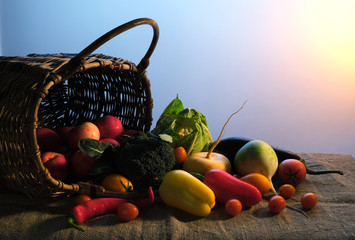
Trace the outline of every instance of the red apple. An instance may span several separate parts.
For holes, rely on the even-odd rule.
[[[37,145],[38,143],[41,152],[56,151],[61,147],[62,143],[62,142],[58,134],[53,130],[49,128],[43,127],[45,128],[37,128],[36,131]]]
[[[98,161],[94,159],[84,153],[81,150],[77,150],[73,155],[71,159],[71,164],[72,170],[76,177],[81,180],[90,178],[89,177],[89,170],[91,166],[97,162]]]
[[[116,139],[110,138],[103,138],[105,139],[100,139],[99,143],[100,142],[104,142],[109,143],[115,146],[120,146],[120,144]]]
[[[61,127],[55,130],[61,139],[63,144],[64,143],[67,144],[68,135],[69,131],[70,131],[75,127],[73,126],[63,126],[65,127]]]
[[[41,156],[42,161],[44,165],[48,170],[53,178],[62,181],[66,179],[68,175],[68,164],[65,156],[62,154],[54,152],[44,152]]]
[[[94,124],[90,122],[85,122],[80,125],[75,127],[69,131],[67,135],[67,139],[69,147],[75,150],[79,150],[78,145],[79,140],[86,138],[94,139],[99,141],[100,137],[100,132],[97,126]]]
[[[72,155],[74,154],[76,150],[71,149],[70,147],[66,145],[62,145],[58,152],[59,153],[63,154],[66,158],[67,160],[71,159]]]
[[[95,124],[98,128],[100,132],[102,140],[104,138],[113,138],[115,139],[122,134],[123,130],[123,127],[120,119],[116,117],[108,115],[107,115],[98,119],[94,122]]]

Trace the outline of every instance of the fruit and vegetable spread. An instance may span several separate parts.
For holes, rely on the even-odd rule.
[[[299,202],[301,207],[288,206],[287,199],[293,198],[298,186],[304,182],[306,175],[334,173],[343,174],[338,170],[316,171],[308,168],[304,160],[296,154],[274,147],[263,141],[236,137],[222,138],[223,131],[230,119],[242,109],[244,105],[230,116],[223,127],[217,140],[213,143],[205,115],[194,109],[185,108],[177,96],[164,110],[152,131],[145,132],[124,128],[119,118],[114,116],[103,116],[92,122],[85,122],[77,126],[64,126],[58,129],[36,128],[37,143],[40,149],[42,162],[53,178],[66,182],[75,182],[79,181],[101,186],[105,192],[126,194],[122,197],[101,197],[79,194],[75,196],[75,207],[68,211],[67,223],[74,228],[85,231],[81,225],[91,218],[104,214],[115,213],[120,221],[131,221],[138,217],[140,212],[151,205],[158,199],[168,206],[190,214],[202,217],[208,216],[217,204],[224,205],[225,214],[234,217],[245,209],[253,207],[263,201],[268,201],[269,212],[279,215],[286,207],[308,216],[306,212],[316,207],[318,199],[314,193],[310,192],[303,195]]]

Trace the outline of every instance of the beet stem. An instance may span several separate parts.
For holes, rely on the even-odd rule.
[[[220,141],[225,128],[229,121],[233,116],[241,111],[245,104],[246,104],[247,100],[246,100],[240,108],[235,112],[230,115],[223,127],[217,140],[213,145],[209,151],[206,158],[209,159],[211,158],[211,155],[213,151]]]

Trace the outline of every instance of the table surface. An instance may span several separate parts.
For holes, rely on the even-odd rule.
[[[316,207],[307,213],[308,217],[288,208],[276,215],[270,213],[267,206],[267,199],[263,199],[260,203],[249,209],[245,209],[238,215],[230,218],[224,211],[223,204],[216,204],[209,216],[202,218],[191,215],[180,210],[169,207],[163,204],[159,199],[150,207],[141,211],[137,219],[130,222],[120,222],[114,214],[109,214],[94,218],[83,224],[87,232],[81,232],[67,226],[65,222],[66,214],[74,205],[74,197],[47,199],[30,199],[21,194],[4,192],[0,192],[0,239],[102,239],[240,239],[355,239],[355,201],[354,184],[355,160],[351,155],[339,154],[317,154],[301,153],[308,166],[313,169],[341,169],[345,175],[332,174],[320,175],[307,175],[306,180],[296,188],[296,193],[294,197],[287,200],[287,204],[301,210],[300,197],[307,192],[314,192],[318,197],[318,203]]]

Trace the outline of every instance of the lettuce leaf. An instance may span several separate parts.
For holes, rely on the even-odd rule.
[[[84,138],[86,139],[81,139],[78,144],[79,149],[84,153],[89,156],[97,160],[100,159],[104,152],[109,150],[111,151],[115,151],[118,147],[113,145],[109,143],[104,142],[100,142],[94,139]]]
[[[212,139],[206,118],[203,114],[194,109],[186,108],[185,109],[181,101],[178,96],[173,100],[169,104],[165,109],[157,122],[156,126],[151,132],[156,135],[163,134],[171,136],[172,140],[172,147],[176,148],[180,146],[184,147],[189,155],[196,152],[207,151],[209,143],[211,143]]]

